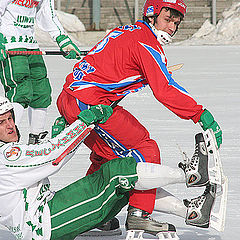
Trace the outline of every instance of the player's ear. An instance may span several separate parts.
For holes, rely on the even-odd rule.
[[[153,16],[149,16],[151,17],[148,17],[149,23],[151,23],[153,26],[155,21]]]

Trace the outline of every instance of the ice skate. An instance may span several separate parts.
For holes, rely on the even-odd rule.
[[[208,184],[203,194],[196,198],[190,200],[192,201],[184,200],[184,204],[188,207],[186,219],[186,224],[188,225],[192,225],[198,227],[204,228],[208,228],[210,223],[210,218],[211,212],[216,196],[217,185],[215,184]]]
[[[80,235],[83,236],[108,236],[121,235],[122,233],[121,228],[120,230],[119,220],[116,218],[112,218],[112,219],[103,224],[95,229],[91,230]]]
[[[45,131],[43,132],[42,132],[38,134],[34,134],[30,133],[29,136],[28,144],[37,144],[41,143],[43,139],[47,136],[48,132],[49,131]]]
[[[143,233],[147,233],[156,236],[160,239],[166,239],[177,240],[179,239],[176,233],[176,230],[174,225],[167,223],[161,223],[151,218],[149,213],[131,206],[129,206],[126,224],[127,235],[126,240],[137,240],[142,239],[146,240],[148,238],[143,238]]]
[[[208,154],[205,142],[202,133],[200,133],[195,135],[195,151],[191,159],[191,160],[179,163],[179,167],[183,169],[185,173],[186,177],[186,183],[187,187],[199,187],[207,185],[209,183],[208,164]]]

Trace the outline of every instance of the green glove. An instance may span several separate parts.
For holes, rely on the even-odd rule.
[[[5,46],[5,41],[4,37],[2,33],[0,33],[0,61],[2,61],[6,59],[7,57]]]
[[[205,109],[200,118],[199,122],[204,131],[208,129],[212,129],[214,133],[216,140],[218,148],[219,148],[222,143],[222,131],[220,127],[216,121],[215,121],[213,116],[209,111]]]
[[[53,126],[52,127],[52,133],[51,138],[53,138],[60,134],[65,128],[67,125],[67,123],[64,117],[62,116],[60,117],[58,117],[55,121]]]
[[[67,59],[80,59],[81,52],[78,48],[71,40],[67,35],[59,35],[56,39],[58,46],[60,47],[60,51],[65,53],[64,57]]]
[[[88,126],[94,123],[105,123],[111,115],[112,115],[113,111],[111,107],[106,105],[103,105],[99,104],[101,105],[92,106],[89,110],[85,110],[81,112],[78,116],[79,119],[81,120]]]

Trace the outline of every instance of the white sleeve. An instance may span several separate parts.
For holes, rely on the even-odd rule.
[[[43,0],[41,4],[37,7],[36,22],[39,28],[43,30],[48,32],[50,34],[54,41],[60,35],[66,34],[63,27],[57,17],[56,13],[54,9],[54,0]]]
[[[28,187],[55,173],[59,171],[61,167],[67,163],[73,155],[76,149],[75,149],[69,154],[56,166],[52,164],[71,144],[76,143],[76,139],[82,134],[87,127],[84,123],[79,120],[77,120],[60,134],[56,137],[44,143],[36,145],[14,144],[13,143],[7,144],[0,149],[1,164],[5,165],[5,174],[8,174],[15,181],[17,190],[23,188]]]
[[[9,4],[10,2],[11,4],[12,0],[0,0],[0,25],[1,27],[2,16],[3,16],[5,12],[7,7]]]

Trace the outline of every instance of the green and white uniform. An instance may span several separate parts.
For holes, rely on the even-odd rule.
[[[39,50],[38,44],[34,36],[34,26],[35,22],[42,30],[49,32],[54,41],[59,35],[65,34],[64,30],[57,17],[54,11],[54,0],[0,0],[0,32],[4,35],[6,43],[5,45],[7,50]],[[13,102],[18,102],[25,108],[29,106],[33,108],[47,108],[51,103],[51,87],[47,75],[46,67],[42,57],[38,55],[33,56],[12,56],[1,62],[0,70],[1,68],[1,80],[8,98]]]
[[[37,145],[26,145],[15,143],[3,144],[0,148],[0,223],[7,227],[15,236],[18,239],[25,239],[44,240],[55,239],[68,240],[73,239],[79,234],[93,228],[111,218],[120,211],[122,207],[128,203],[128,191],[132,190],[137,178],[136,170],[137,164],[133,158],[121,159],[115,159],[103,165],[100,170],[91,175],[85,177],[55,193],[50,190],[50,184],[47,177],[57,172],[61,167],[67,163],[74,153],[74,150],[68,155],[56,166],[52,165],[53,161],[64,152],[81,133],[87,126],[79,120],[67,128],[60,134],[47,142]]]

